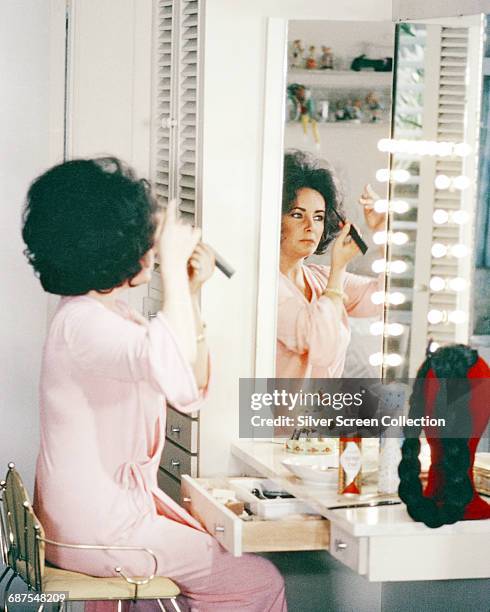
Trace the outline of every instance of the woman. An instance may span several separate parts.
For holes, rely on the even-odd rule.
[[[372,279],[351,274],[346,271],[347,264],[361,252],[349,235],[350,223],[341,228],[333,208],[343,216],[339,186],[332,172],[326,164],[301,151],[286,152],[284,163],[283,200],[282,212],[277,344],[276,377],[285,378],[330,378],[342,376],[346,353],[350,338],[348,317],[365,317],[379,314],[379,306],[375,306],[370,299],[373,292],[383,289],[383,278]],[[367,224],[372,231],[385,228],[385,215],[374,212],[372,190],[368,187],[361,197]],[[330,267],[305,263],[306,258],[314,254],[323,254],[334,239]]]
[[[183,413],[198,410],[208,379],[208,353],[196,295],[215,267],[210,248],[199,243],[200,232],[178,221],[172,203],[157,228],[159,217],[148,187],[116,159],[75,160],[55,167],[34,181],[29,190],[24,215],[23,235],[28,258],[46,291],[63,296],[53,318],[45,344],[41,377],[41,444],[36,473],[35,508],[49,538],[62,542],[149,547],[157,554],[160,574],[174,579],[191,602],[193,610],[286,610],[283,580],[271,563],[252,554],[233,559],[202,527],[200,523],[158,488],[156,475],[165,437],[166,400]],[[131,575],[150,575],[153,561],[142,553],[110,553],[47,547],[46,556],[54,565],[98,576],[112,576],[118,565]],[[156,250],[159,255],[164,297],[162,309],[150,323],[118,299],[122,290],[149,282]]]

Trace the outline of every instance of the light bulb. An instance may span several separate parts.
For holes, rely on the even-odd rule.
[[[449,142],[439,142],[437,143],[436,144],[436,151],[435,155],[440,155],[438,156],[444,157],[452,155],[453,151],[453,143]]]
[[[388,211],[389,204],[387,199],[378,199],[374,204],[374,210],[379,213],[384,213]]]
[[[374,292],[371,296],[371,299],[372,303],[378,305],[383,303],[385,299],[385,295],[384,291],[376,291],[378,292]]]
[[[391,336],[399,336],[403,334],[404,330],[404,326],[398,323],[390,323],[392,324],[388,324],[387,329],[388,334]]]
[[[432,246],[431,250],[432,256],[436,258],[440,258],[446,256],[447,252],[447,247],[444,245],[440,243],[434,243]]]
[[[407,234],[403,232],[395,232],[391,234],[390,238],[392,243],[396,245],[400,246],[404,244],[408,241],[409,238]]]
[[[454,146],[454,153],[456,156],[465,157],[471,153],[471,146],[467,143],[462,142],[464,143],[459,143]]]
[[[372,270],[372,271],[378,274],[385,271],[386,269],[386,261],[383,259],[374,260],[371,266]]]
[[[456,258],[461,258],[465,257],[468,253],[468,248],[463,244],[456,244],[451,247],[451,255]]]
[[[448,212],[442,209],[436,209],[433,214],[433,219],[434,223],[438,224],[442,224],[447,223],[449,219],[449,215]]]
[[[389,152],[392,150],[391,141],[391,140],[387,138],[384,138],[379,140],[377,146],[379,151],[385,152]]]
[[[450,289],[456,292],[461,291],[463,291],[466,287],[466,280],[460,277],[456,277],[449,280],[449,285]]]
[[[444,190],[449,188],[451,184],[451,180],[450,179],[447,175],[442,174],[435,177],[435,187],[440,190]]]
[[[397,200],[392,202],[391,209],[394,212],[398,214],[403,214],[407,212],[410,208],[410,205],[405,201],[401,200]]]
[[[387,239],[387,232],[385,231],[378,231],[373,234],[373,242],[378,245],[381,245],[386,243]]]
[[[465,322],[466,320],[466,314],[464,311],[460,310],[456,310],[448,313],[448,320],[453,323],[456,324],[461,324]]]
[[[445,288],[446,284],[443,278],[436,276],[435,276],[430,279],[430,287],[432,291],[437,292],[441,291]]]
[[[390,176],[390,172],[389,169],[379,169],[376,173],[376,179],[380,182],[385,182],[389,181]]]
[[[389,294],[389,300],[390,304],[397,305],[404,303],[406,298],[405,297],[403,293],[399,292],[394,292]]]
[[[370,365],[374,366],[378,366],[382,364],[383,362],[383,354],[380,352],[372,354],[369,357],[369,361]]]
[[[436,342],[431,342],[429,350],[433,353],[434,352],[439,348],[440,348],[440,344]]]
[[[383,332],[384,326],[383,321],[375,321],[377,322],[373,322],[370,326],[370,333],[373,335],[377,336],[382,334]]]
[[[428,312],[427,317],[428,322],[432,324],[438,324],[442,322],[444,317],[444,315],[442,311],[435,309],[433,309]]]
[[[470,181],[469,177],[462,175],[455,177],[452,182],[453,187],[458,190],[463,190],[467,189],[470,185],[471,181]]]
[[[406,262],[400,260],[396,260],[389,263],[389,270],[390,272],[400,274],[406,271],[408,266],[407,266]]]
[[[455,223],[461,225],[467,223],[469,219],[469,215],[467,211],[461,210],[456,210],[458,211],[454,211],[451,215],[451,220]]]
[[[402,169],[397,169],[392,171],[392,181],[400,183],[404,183],[408,181],[410,177],[410,173],[406,170]]]
[[[386,356],[386,364],[392,367],[396,367],[398,366],[402,363],[403,359],[399,354],[395,353],[391,353]]]

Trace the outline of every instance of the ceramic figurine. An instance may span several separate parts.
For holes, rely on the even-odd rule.
[[[317,67],[317,61],[315,56],[316,52],[316,47],[312,45],[312,46],[309,47],[309,54],[307,59],[306,60],[306,68],[309,69],[316,69]]]
[[[331,47],[322,46],[322,53],[320,61],[320,69],[328,69],[333,70],[334,66],[333,63],[334,59]]]
[[[369,122],[374,123],[381,121],[381,115],[382,107],[380,103],[378,98],[374,92],[369,92],[366,97],[365,100],[367,106],[369,117]]]
[[[305,136],[307,133],[308,124],[311,123],[313,136],[316,144],[320,142],[316,118],[315,117],[315,108],[313,99],[311,95],[311,91],[304,86],[299,84],[290,84],[288,87],[288,97],[295,102],[303,128]]]
[[[291,66],[295,68],[304,68],[304,49],[303,44],[301,40],[298,39],[293,42],[292,61]]]

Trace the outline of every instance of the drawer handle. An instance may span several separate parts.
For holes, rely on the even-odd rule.
[[[224,526],[218,525],[217,524],[214,528],[215,533],[224,533],[225,529]]]
[[[178,467],[180,466],[180,462],[179,460],[171,459],[171,463],[170,461],[172,467]]]
[[[189,497],[183,497],[182,502],[185,503],[189,503],[191,502],[191,498]]]
[[[347,549],[347,543],[343,542],[342,540],[336,539],[335,539],[334,543],[335,549],[337,552],[342,551]]]
[[[152,319],[157,317],[157,313],[149,313],[148,315],[148,319]]]
[[[180,427],[172,426],[171,429],[171,433],[180,433],[181,430]]]

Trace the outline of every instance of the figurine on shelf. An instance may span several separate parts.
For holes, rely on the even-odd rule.
[[[378,98],[374,92],[369,92],[366,97],[365,100],[367,107],[368,112],[369,122],[374,123],[381,121],[381,117],[382,107],[380,103]]]
[[[322,46],[322,53],[320,61],[320,69],[328,69],[333,70],[334,66],[334,59],[331,47]]]
[[[292,59],[291,66],[294,68],[304,68],[304,49],[303,44],[301,40],[298,39],[293,41],[292,54]]]
[[[343,104],[343,102],[339,101],[336,104],[336,109],[334,114],[335,118],[335,121],[343,121],[347,119],[346,114],[345,108]]]
[[[362,121],[364,113],[363,112],[363,103],[361,99],[356,99],[353,104],[354,108],[355,119],[359,121],[359,122]]]
[[[318,145],[320,141],[315,113],[314,101],[311,96],[311,91],[304,86],[296,83],[288,85],[288,98],[295,103],[303,129],[305,136],[307,133],[307,128],[309,123],[311,123],[313,136],[316,144]]]
[[[317,61],[315,56],[316,54],[316,47],[313,45],[309,47],[309,54],[306,60],[306,68],[311,70],[317,68]]]

